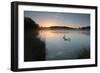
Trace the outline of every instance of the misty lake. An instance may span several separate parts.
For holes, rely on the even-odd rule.
[[[41,41],[45,42],[45,60],[65,60],[69,59],[67,60],[72,59],[85,59],[90,58],[90,31],[88,30],[40,30],[39,33],[38,37],[39,37]]]

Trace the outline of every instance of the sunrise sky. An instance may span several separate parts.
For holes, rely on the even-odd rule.
[[[72,13],[65,13],[51,12],[46,12],[32,11],[24,11],[24,17],[29,17],[33,19],[37,24],[39,24],[40,27],[44,27],[57,26],[66,26],[76,28],[87,26],[90,26],[90,14],[86,14]]]

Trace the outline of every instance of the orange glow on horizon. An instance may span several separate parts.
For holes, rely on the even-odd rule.
[[[42,27],[46,27],[55,26],[58,24],[56,22],[52,21],[46,21],[41,23],[44,24],[40,26]]]
[[[46,27],[57,26],[63,26],[68,27],[77,28],[81,27],[79,24],[75,25],[77,24],[72,24],[62,23],[64,22],[60,23],[62,22],[57,22],[49,20],[45,21],[47,20],[43,21],[42,21],[40,25],[40,27]],[[60,24],[61,24],[62,25],[60,25]]]

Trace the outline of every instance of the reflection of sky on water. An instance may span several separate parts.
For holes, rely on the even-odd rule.
[[[77,58],[78,54],[80,51],[81,50],[85,50],[83,49],[89,50],[90,48],[90,35],[89,31],[81,31],[73,30],[75,31],[71,30],[57,30],[59,31],[55,30],[57,31],[53,30],[42,30],[41,32],[40,30],[40,35],[38,36],[42,39],[41,40],[45,42],[46,46],[46,58],[47,60],[58,59],[73,59]],[[66,40],[63,39],[64,34],[66,37],[66,38],[70,38],[71,39],[70,41]]]

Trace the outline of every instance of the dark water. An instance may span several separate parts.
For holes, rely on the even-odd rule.
[[[40,31],[38,31],[38,33],[36,37],[34,38],[34,35],[31,35],[31,39],[30,40],[33,40],[33,41],[30,43],[31,45],[27,45],[27,41],[29,41],[30,42],[29,39],[26,38],[24,40],[28,40],[25,42],[26,43],[26,46],[24,46],[25,47],[25,53],[24,56],[26,56],[26,57],[24,57],[24,59],[25,61],[44,61],[44,60],[67,60],[68,59],[69,60],[69,59],[87,59],[87,58],[90,58],[90,31],[89,30],[40,30]],[[35,47],[34,46],[31,46],[31,45],[37,45],[38,47],[35,46]],[[35,42],[34,40],[36,40]],[[36,54],[34,54],[35,52]],[[30,36],[28,35],[28,36]],[[27,46],[27,48],[26,47]],[[29,50],[31,50],[29,51]],[[39,55],[37,56],[37,55]],[[32,37],[33,37],[33,38]],[[36,39],[37,39],[37,40]],[[35,43],[36,42],[36,43]],[[31,47],[30,46],[31,46]],[[30,49],[29,48],[30,48]],[[30,55],[29,55],[30,54]]]

